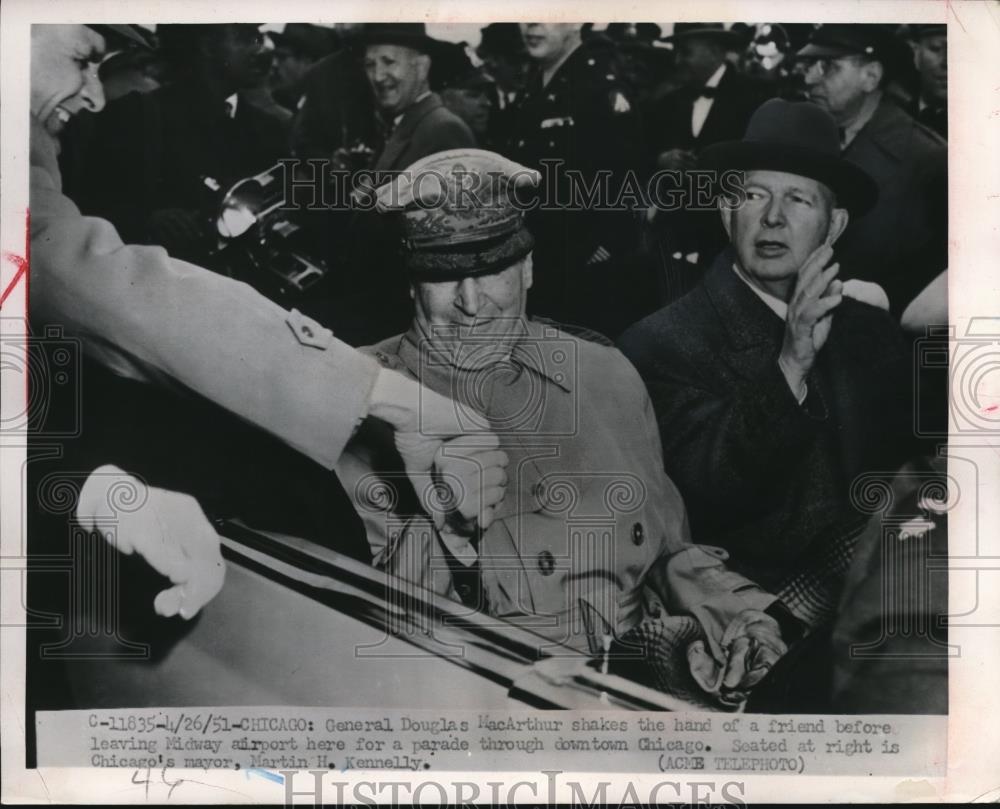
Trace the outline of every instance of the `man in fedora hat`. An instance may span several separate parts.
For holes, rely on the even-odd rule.
[[[911,117],[885,94],[884,88],[908,57],[905,44],[896,39],[889,27],[873,24],[826,24],[815,27],[807,44],[797,54],[808,98],[828,111],[837,123],[843,157],[863,168],[879,185],[879,200],[869,212],[853,221],[838,244],[838,256],[856,277],[877,283],[886,290],[893,313],[898,317],[910,301],[947,266],[947,144],[940,136]]]
[[[375,102],[390,133],[374,165],[376,171],[399,170],[430,154],[443,150],[474,146],[475,139],[466,123],[445,107],[437,94],[431,92],[429,83],[432,60],[444,44],[428,36],[423,23],[373,23],[366,25],[361,38],[365,49],[364,67],[375,96]]]
[[[357,434],[338,467],[366,525],[376,564],[401,577],[538,632],[545,640],[604,655],[615,640],[663,638],[703,640],[691,653],[699,683],[723,699],[737,699],[785,649],[780,622],[794,623],[772,596],[724,567],[725,552],[689,544],[683,503],[664,471],[650,402],[640,378],[616,349],[594,334],[526,316],[527,297],[533,281],[533,238],[511,198],[519,184],[536,184],[539,174],[488,151],[460,150],[429,157],[380,190],[380,207],[401,220],[403,264],[411,285],[415,313],[409,329],[368,349],[378,362],[472,406],[499,435],[506,473],[494,474],[482,468],[498,451],[471,443],[438,457],[433,475],[450,506],[443,522],[427,510],[427,495],[401,478],[393,449],[372,430]],[[660,660],[659,687],[683,688],[666,673],[669,661]],[[759,646],[760,656],[739,654],[752,637]],[[499,503],[491,487],[506,482],[509,494]]]
[[[799,617],[812,622],[827,617],[849,557],[850,543],[865,519],[852,508],[849,487],[858,474],[870,468],[895,468],[901,448],[910,389],[899,330],[884,310],[848,297],[839,275],[851,276],[851,267],[831,263],[833,248],[852,218],[871,208],[878,196],[874,180],[840,155],[837,128],[831,116],[814,104],[771,99],[753,115],[743,140],[720,143],[705,152],[706,166],[744,172],[740,199],[721,206],[722,220],[732,246],[720,255],[698,288],[630,329],[619,343],[647,382],[657,415],[667,471],[676,482],[688,506],[695,541],[719,543],[731,553],[734,567],[788,600]]]
[[[720,23],[675,23],[673,34],[664,41],[674,46],[678,77],[681,86],[651,105],[646,126],[650,149],[650,161],[657,170],[687,171],[698,168],[698,156],[711,143],[740,138],[752,113],[763,100],[775,91],[772,85],[746,76],[726,58],[728,52],[743,41],[741,33],[726,28]],[[706,267],[725,244],[725,236],[713,211],[693,210],[695,200],[687,199],[683,209],[674,211],[656,211],[656,228],[666,254],[681,258],[675,266],[683,269],[683,277],[698,277],[691,264]]]
[[[305,76],[318,61],[332,53],[338,44],[332,29],[307,23],[292,22],[285,25],[282,31],[268,33],[274,45],[273,61],[270,79],[270,88],[275,100],[292,112],[296,112],[303,97]]]
[[[678,78],[684,86],[660,100],[650,112],[649,127],[650,146],[654,151],[657,168],[688,169],[696,167],[697,153],[708,144],[741,137],[753,111],[766,97],[767,87],[761,83],[750,80],[725,59],[727,51],[739,46],[742,41],[740,33],[726,28],[720,23],[675,23],[673,34],[663,40],[674,46]]]

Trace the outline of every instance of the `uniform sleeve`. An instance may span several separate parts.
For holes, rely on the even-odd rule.
[[[42,168],[31,168],[31,312],[35,328],[43,324],[62,327],[68,335],[82,339],[84,350],[121,375],[148,381],[167,378],[199,394],[270,433],[327,468],[332,468],[366,409],[377,372],[377,364],[336,339],[331,332],[293,310],[289,313],[248,286],[170,257],[162,248],[125,245],[107,221],[83,216]]]

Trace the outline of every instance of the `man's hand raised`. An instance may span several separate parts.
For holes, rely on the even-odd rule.
[[[805,388],[806,378],[830,333],[833,311],[843,300],[843,284],[835,278],[839,270],[839,263],[826,267],[833,254],[831,245],[824,244],[812,253],[800,269],[795,288],[789,303],[784,337],[778,363],[793,394],[800,397]]]

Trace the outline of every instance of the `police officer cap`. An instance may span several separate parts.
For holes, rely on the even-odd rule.
[[[834,58],[851,55],[862,55],[881,61],[893,58],[895,54],[894,39],[890,30],[880,24],[818,24],[811,33],[807,43],[796,55],[801,58]]]
[[[512,198],[515,187],[538,184],[540,173],[491,152],[477,149],[463,149],[436,153],[418,161],[376,191],[376,209],[384,213],[395,211],[400,214],[402,261],[414,280],[439,281],[495,273],[523,259],[534,247],[534,239],[524,225],[523,211]]]

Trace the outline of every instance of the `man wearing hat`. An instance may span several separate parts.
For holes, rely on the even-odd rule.
[[[654,417],[642,381],[621,354],[596,335],[525,316],[527,300],[533,280],[532,237],[511,197],[519,186],[536,183],[539,174],[488,151],[462,150],[431,156],[379,191],[380,208],[401,219],[403,261],[415,306],[411,328],[368,349],[378,362],[474,407],[497,434],[507,467],[500,476],[483,468],[496,450],[479,448],[474,441],[436,457],[433,477],[441,500],[451,504],[443,522],[426,509],[435,485],[421,491],[400,478],[394,450],[373,431],[359,431],[337,467],[366,524],[376,564],[396,575],[536,631],[546,640],[605,655],[615,639],[637,639],[637,626],[667,612],[658,627],[689,639],[704,638],[691,654],[698,663],[694,677],[715,695],[730,699],[754,682],[784,649],[779,622],[790,619],[771,595],[724,568],[725,552],[689,543],[683,503],[664,473]],[[755,637],[761,654],[754,663],[735,652]],[[491,487],[507,483],[508,495],[499,503]]]
[[[719,543],[730,552],[733,567],[784,598],[800,618],[813,623],[828,616],[849,557],[850,542],[865,520],[852,507],[849,487],[859,472],[897,467],[911,390],[899,330],[885,311],[849,297],[851,268],[831,263],[834,246],[852,218],[870,209],[879,195],[872,177],[840,156],[837,127],[830,115],[814,104],[771,99],[753,115],[743,140],[718,143],[703,154],[707,166],[744,173],[740,199],[721,206],[722,221],[731,243],[711,267],[701,285],[680,300],[635,325],[619,343],[647,383],[657,416],[666,468],[687,502],[695,541]]]
[[[439,96],[431,91],[429,82],[432,60],[443,44],[427,35],[423,23],[373,23],[366,25],[361,38],[365,49],[364,67],[375,97],[375,101],[389,132],[385,144],[375,160],[374,169],[378,171],[399,170],[430,154],[443,150],[474,146],[475,140],[468,126],[444,106]]]
[[[741,137],[753,111],[766,97],[767,87],[743,75],[725,59],[727,51],[739,47],[742,41],[740,33],[726,28],[720,23],[675,23],[673,34],[663,40],[674,45],[678,76],[684,87],[662,98],[650,113],[649,126],[650,145],[654,151],[658,168],[677,169],[690,169],[695,167],[698,152],[710,143]]]
[[[913,24],[908,27],[908,37],[914,53],[914,62],[920,78],[920,86],[915,105],[911,112],[916,119],[933,130],[944,139],[948,138],[947,83],[948,76],[947,59],[947,26],[943,24]]]
[[[838,256],[855,277],[880,284],[888,295],[891,310],[898,318],[909,302],[947,266],[947,145],[941,137],[915,120],[886,96],[882,90],[908,55],[888,27],[872,24],[827,24],[816,27],[806,45],[798,53],[808,98],[828,111],[837,123],[843,157],[864,169],[879,186],[879,200],[870,212],[854,220],[838,244]]]
[[[292,112],[296,111],[302,98],[304,77],[315,64],[333,51],[336,43],[334,32],[328,28],[307,23],[292,22],[285,25],[282,31],[269,33],[274,49],[270,86],[275,100]]]
[[[698,156],[705,147],[716,142],[741,137],[753,111],[775,89],[770,84],[743,75],[726,57],[727,53],[744,42],[740,33],[726,28],[720,23],[675,23],[673,35],[664,40],[674,46],[680,87],[654,104],[648,114],[647,129],[652,163],[658,169],[685,171],[698,168]],[[725,236],[713,211],[693,210],[694,200],[686,200],[684,210],[657,212],[657,227],[662,231],[667,254],[684,256],[688,262],[706,267],[725,244]]]

